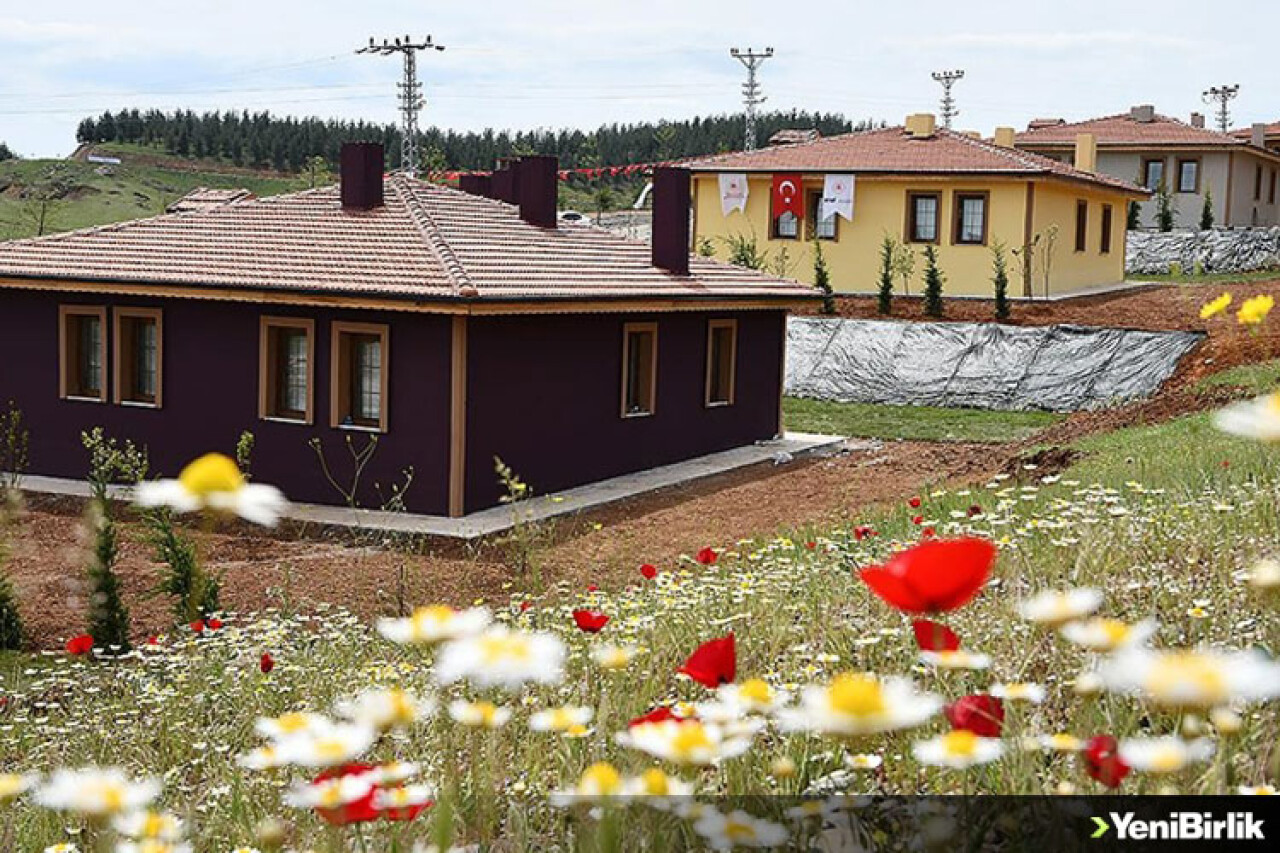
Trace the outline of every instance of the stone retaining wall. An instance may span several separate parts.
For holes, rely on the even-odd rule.
[[[1201,231],[1176,230],[1171,232],[1133,231],[1128,234],[1126,252],[1126,273],[1131,276],[1169,273],[1173,264],[1180,264],[1182,272],[1192,273],[1198,270],[1208,273],[1243,272],[1280,268],[1280,227],[1228,229]]]

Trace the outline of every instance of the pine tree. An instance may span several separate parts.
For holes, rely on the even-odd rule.
[[[895,277],[895,260],[898,250],[896,238],[886,234],[882,242],[880,253],[880,260],[881,264],[878,285],[878,313],[885,315],[891,314],[893,293]]]
[[[833,315],[837,313],[836,305],[830,280],[830,274],[820,242],[814,240],[814,284],[823,294],[822,300],[821,313],[828,315]]]
[[[1211,190],[1206,187],[1199,225],[1200,230],[1213,230],[1215,223],[1215,218]]]
[[[1161,232],[1171,232],[1175,224],[1176,214],[1173,205],[1173,198],[1165,182],[1161,180],[1155,195],[1157,226]]]
[[[129,650],[129,612],[120,597],[120,583],[114,567],[119,554],[115,524],[106,508],[106,502],[95,501],[90,506],[87,519],[93,531],[94,539],[88,571],[90,587],[87,632],[94,640],[95,647],[108,648],[121,655]]]
[[[943,291],[944,277],[939,269],[936,248],[931,245],[927,245],[924,252],[926,264],[924,274],[925,289],[924,298],[924,313],[931,317],[943,317]]]
[[[1003,320],[1008,319],[1010,315],[1010,305],[1008,297],[1008,289],[1009,281],[1008,272],[1007,249],[1003,241],[995,240],[992,244],[993,280],[995,311],[996,319]]]

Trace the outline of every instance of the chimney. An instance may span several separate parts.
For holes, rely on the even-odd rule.
[[[515,197],[513,185],[514,181],[514,176],[509,163],[504,162],[492,173],[490,186],[491,196],[495,199],[509,203],[512,203]]]
[[[558,159],[554,156],[536,155],[521,158],[517,173],[519,183],[519,205],[521,218],[532,225],[545,228],[556,228],[558,193]]]
[[[1197,112],[1192,112],[1190,118],[1190,123],[1192,127],[1203,129],[1205,126],[1205,117],[1203,113]]]
[[[996,127],[994,137],[994,144],[1000,147],[1007,148],[1011,148],[1015,147],[1015,129],[1011,127]]]
[[[674,274],[684,276],[689,274],[691,177],[688,169],[676,167],[658,167],[654,170],[652,184],[652,265]]]
[[[1266,133],[1269,126],[1265,123],[1255,123],[1251,125],[1250,144],[1256,148],[1266,148]]]
[[[459,176],[459,187],[462,191],[472,195],[492,198],[492,175],[478,174],[464,174]]]
[[[906,130],[912,138],[922,139],[934,136],[936,129],[936,120],[934,115],[930,113],[921,113],[908,116],[906,120]]]
[[[341,150],[340,177],[341,182],[340,189],[341,203],[344,210],[370,210],[383,206],[384,202],[383,173],[385,168],[382,144],[367,142],[343,143]]]
[[[1155,118],[1154,105],[1134,105],[1130,111],[1130,116],[1133,121],[1143,123],[1149,123],[1154,122]]]
[[[1093,173],[1097,172],[1097,145],[1096,136],[1091,133],[1077,133],[1075,141],[1074,168],[1084,172]]]

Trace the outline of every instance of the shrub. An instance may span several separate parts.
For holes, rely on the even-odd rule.
[[[1173,230],[1176,220],[1176,212],[1173,206],[1173,199],[1166,183],[1162,180],[1157,188],[1155,196],[1157,225],[1161,232],[1169,232]]]
[[[728,260],[731,264],[757,270],[764,268],[768,260],[766,253],[760,249],[755,235],[734,234],[724,238],[729,250],[729,256]]]
[[[1008,271],[1007,248],[1002,240],[994,240],[991,247],[993,268],[993,282],[995,306],[995,315],[997,319],[1004,320],[1010,316],[1010,304],[1008,298]]]
[[[925,247],[924,296],[924,313],[931,317],[942,317],[944,312],[942,295],[943,291],[944,277],[938,266],[937,252],[934,246],[930,245]]]
[[[1136,230],[1140,227],[1142,206],[1138,201],[1133,201],[1129,203],[1127,211],[1127,230]]]
[[[0,414],[0,492],[19,489],[29,461],[29,432],[24,425],[22,413],[11,400],[7,406],[7,410]]]
[[[494,471],[503,490],[500,503],[512,506],[512,527],[495,541],[505,551],[509,562],[520,577],[531,576],[536,590],[542,587],[541,567],[538,557],[539,550],[554,538],[555,524],[553,519],[538,521],[532,509],[526,507],[534,495],[533,490],[500,457],[494,456]]]
[[[836,314],[836,306],[830,279],[830,273],[820,242],[814,241],[814,282],[823,295],[821,309],[821,313],[828,315]]]
[[[147,539],[158,559],[167,566],[166,574],[155,588],[156,592],[168,595],[174,599],[172,605],[176,621],[183,624],[207,617],[219,610],[220,581],[206,573],[200,564],[195,543],[176,529],[169,509],[162,507],[143,515],[147,528]]]
[[[18,650],[22,648],[24,640],[24,630],[20,614],[16,593],[4,567],[8,555],[7,534],[12,527],[20,509],[18,492],[0,489],[0,650]]]
[[[1215,224],[1215,218],[1211,190],[1206,187],[1199,225],[1200,230],[1212,230]]]
[[[895,261],[898,255],[898,244],[896,238],[887,234],[883,239],[880,251],[880,272],[878,282],[878,313],[886,315],[890,314],[892,310],[892,302],[895,277]]]

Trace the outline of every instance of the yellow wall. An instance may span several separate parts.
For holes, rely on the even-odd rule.
[[[944,295],[991,296],[991,243],[998,238],[1012,248],[1024,242],[1028,180],[876,177],[857,176],[853,222],[838,218],[837,240],[821,242],[835,291],[862,294],[877,290],[880,247],[886,233],[901,241],[905,237],[908,193],[916,190],[941,193],[938,257],[945,278]],[[1057,181],[1035,180],[1034,229],[1040,231],[1057,221],[1059,231],[1051,269],[1052,294],[1122,281],[1126,200],[1120,193],[1095,192],[1086,186]],[[749,192],[746,212],[733,211],[726,218],[721,211],[717,174],[694,175],[694,246],[709,241],[719,259],[729,258],[728,237],[755,235],[759,247],[775,262],[786,251],[786,274],[807,282],[813,282],[813,252],[810,240],[770,240],[769,214],[772,177],[766,174],[749,176]],[[989,192],[987,245],[953,245],[955,192]],[[1090,251],[1074,254],[1075,198],[1090,200]],[[1103,201],[1113,204],[1113,242],[1110,256],[1101,256],[1098,234]],[[912,244],[918,257],[910,291],[914,295],[922,292],[924,244]],[[1016,260],[1010,256],[1010,295],[1023,294]],[[821,191],[823,181],[819,175],[805,179],[805,191]],[[1042,273],[1037,268],[1034,279],[1036,295],[1044,294]]]

